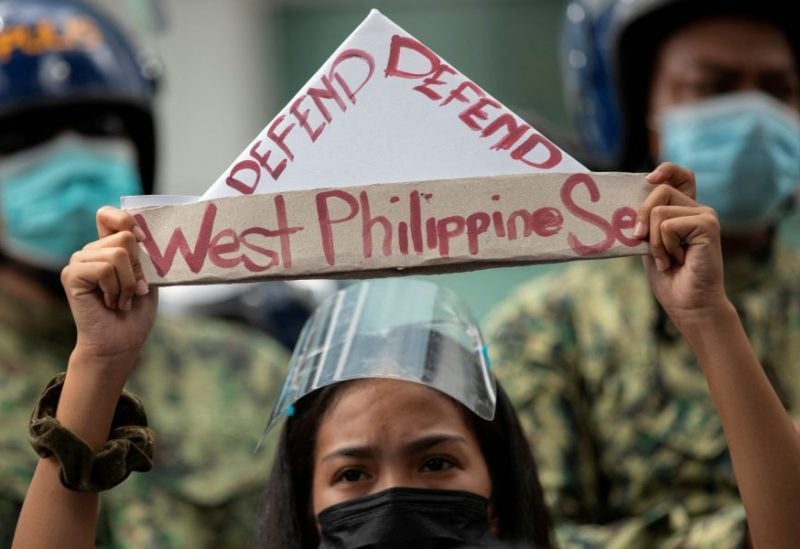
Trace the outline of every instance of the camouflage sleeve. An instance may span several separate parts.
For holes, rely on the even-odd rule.
[[[128,387],[144,401],[150,423],[156,434],[156,460],[153,470],[145,474],[132,476],[116,489],[104,494],[105,516],[114,547],[250,547],[257,528],[261,497],[270,469],[277,433],[271,433],[259,451],[255,451],[270,411],[281,389],[289,352],[262,333],[240,325],[194,319],[162,318],[149,339],[140,366]]]
[[[210,505],[202,505],[195,501],[180,498],[164,490],[143,483],[132,477],[113,491],[103,495],[101,501],[104,506],[101,513],[97,547],[106,548],[151,548],[176,549],[188,547],[203,549],[253,547],[258,526],[263,490],[261,486],[239,491],[230,499]]]
[[[642,302],[649,294],[618,296],[617,287],[629,288],[647,283],[629,276],[617,275],[579,269],[540,278],[520,288],[491,314],[486,324],[492,366],[515,406],[537,462],[546,500],[556,526],[556,536],[562,547],[628,548],[633,547],[741,547],[745,539],[746,520],[735,493],[692,483],[684,489],[644,482],[657,470],[674,467],[671,478],[679,474],[677,463],[685,463],[683,474],[694,480],[695,461],[659,445],[639,445],[639,438],[624,442],[634,416],[619,412],[619,391],[631,391],[630,378],[652,363],[646,360],[621,374],[614,369],[623,358],[617,339],[620,332],[631,333],[630,341],[645,342],[629,349],[627,357],[650,354],[641,350],[652,344],[652,323],[643,321],[648,309]],[[606,467],[637,481],[637,488],[615,485]],[[703,435],[699,440],[686,442],[690,445],[708,443],[706,432],[689,430]],[[717,444],[725,444],[714,435],[712,453],[717,456]],[[659,418],[653,417],[641,425],[648,426]],[[648,492],[640,484],[659,491]],[[658,428],[651,433],[658,438]]]
[[[744,549],[746,545],[747,530],[744,508],[739,504],[730,505],[703,515],[690,516],[681,504],[664,504],[657,507],[640,516],[629,517],[602,525],[565,522],[558,525],[556,529],[558,544],[564,549],[592,548],[603,549],[627,549],[633,547],[680,547],[684,549]]]
[[[21,510],[21,502],[6,498],[4,495],[0,495],[0,547],[11,547],[15,526]]]
[[[526,286],[497,310],[489,320],[487,332],[492,363],[499,381],[503,384],[516,408],[536,459],[547,502],[556,521],[599,522],[601,505],[600,496],[602,480],[599,474],[589,411],[592,402],[585,390],[577,364],[576,334],[570,300],[548,296],[546,280],[540,284]]]

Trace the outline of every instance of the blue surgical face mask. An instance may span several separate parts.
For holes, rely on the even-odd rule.
[[[45,144],[0,159],[0,247],[8,256],[45,269],[58,270],[66,264],[73,253],[97,238],[95,213],[103,205],[119,205],[120,195],[141,194],[142,188],[136,165],[136,154],[132,144],[127,140],[116,138],[90,138],[72,134],[65,134]]]
[[[664,113],[660,121],[662,160],[668,160],[693,170],[696,176],[698,202],[711,206],[717,211],[723,232],[747,232],[774,224],[780,218],[789,199],[795,194],[800,183],[800,115],[768,95],[758,92],[743,92],[713,98],[674,108]]]

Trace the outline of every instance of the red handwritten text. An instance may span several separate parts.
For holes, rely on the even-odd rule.
[[[202,270],[207,259],[215,266],[224,269],[231,269],[243,265],[248,272],[261,273],[279,265],[286,269],[292,268],[290,236],[303,228],[298,226],[292,227],[288,224],[286,209],[282,195],[274,195],[277,228],[273,229],[257,226],[238,231],[227,227],[214,233],[217,207],[213,202],[209,202],[202,217],[193,248],[189,244],[182,228],[175,228],[165,247],[160,247],[153,238],[144,217],[141,213],[134,216],[139,227],[145,232],[146,240],[142,243],[159,276],[163,276],[171,270],[175,257],[179,251],[191,272],[198,273]],[[264,246],[273,238],[278,238],[279,250]]]
[[[447,79],[448,75],[453,76],[458,74],[454,69],[446,64],[434,53],[423,44],[408,36],[394,35],[391,41],[389,56],[384,76],[422,81],[412,89],[443,107],[455,102],[465,105],[457,116],[469,129],[479,133],[482,139],[497,134],[500,138],[489,148],[509,152],[511,158],[533,167],[545,170],[553,168],[561,162],[563,155],[557,147],[507,110],[498,102],[491,98],[477,85],[466,79]]]
[[[319,83],[306,89],[289,107],[288,112],[277,117],[266,130],[263,138],[254,142],[249,151],[249,157],[239,161],[231,168],[226,177],[226,184],[242,194],[251,194],[256,191],[265,172],[273,180],[277,181],[290,163],[296,159],[289,142],[290,136],[295,135],[294,139],[307,139],[314,143],[331,122],[337,109],[343,113],[347,111],[348,103],[355,106],[358,94],[373,76],[375,62],[371,54],[359,49],[348,49],[339,54],[333,62],[329,71],[321,77]]]
[[[414,183],[399,184],[387,193],[387,186],[326,189],[254,197],[245,221],[227,211],[220,215],[220,208],[236,206],[230,202],[210,202],[188,205],[196,212],[183,218],[199,220],[158,233],[158,241],[153,237],[146,210],[134,216],[147,237],[143,244],[157,275],[165,279],[172,270],[197,274],[203,272],[236,271],[248,277],[260,274],[287,276],[293,275],[293,252],[299,252],[296,270],[310,272],[345,266],[354,270],[392,267],[391,257],[449,258],[494,257],[498,250],[507,250],[508,256],[558,258],[597,256],[643,245],[632,233],[637,215],[633,207],[610,205],[609,200],[619,201],[620,194],[616,189],[604,202],[601,187],[591,173],[567,174],[554,182],[551,178],[539,200],[532,194],[528,204],[521,188],[505,184],[482,191],[468,183],[470,191],[460,185],[443,182],[439,192],[434,184],[424,190]],[[253,222],[251,216],[268,219],[268,224]],[[500,242],[525,241],[511,247]],[[289,219],[302,220],[291,225]]]
[[[322,251],[328,265],[336,266],[336,225],[352,235],[352,222],[360,223],[360,229],[363,259],[373,258],[376,246],[383,256],[419,254],[424,252],[423,243],[441,257],[449,257],[453,242],[465,236],[468,253],[474,256],[480,253],[480,236],[488,232],[487,238],[514,240],[531,237],[548,238],[558,235],[564,226],[565,216],[559,208],[549,206],[533,209],[516,209],[507,214],[500,210],[490,211],[481,210],[438,218],[430,216],[424,219],[421,194],[415,190],[408,195],[408,213],[400,218],[395,212],[391,215],[373,215],[369,194],[364,189],[355,194],[343,188],[317,192],[315,199]],[[639,245],[642,241],[625,235],[622,230],[633,229],[637,213],[632,208],[624,207],[614,210],[610,221],[577,204],[576,198],[582,190],[587,192],[591,203],[601,199],[599,187],[589,174],[576,174],[567,178],[561,187],[560,198],[566,212],[578,220],[596,228],[600,236],[597,242],[586,244],[571,232],[567,236],[567,243],[577,256],[584,257],[599,254],[608,250],[618,241],[629,248]],[[399,197],[394,196],[389,200],[389,204],[399,204]],[[499,201],[500,195],[493,195],[490,200]],[[433,195],[427,194],[424,198],[431,201]]]

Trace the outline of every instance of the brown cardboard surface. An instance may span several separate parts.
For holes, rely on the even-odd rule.
[[[129,209],[148,238],[142,243],[144,272],[150,284],[161,285],[215,283],[245,280],[308,278],[362,278],[408,274],[462,271],[501,266],[645,254],[648,246],[632,236],[636,210],[651,189],[643,174],[601,173],[537,173],[529,174],[384,184],[331,189],[317,189],[217,199],[180,205]]]

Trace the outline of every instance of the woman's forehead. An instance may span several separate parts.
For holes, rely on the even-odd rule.
[[[442,429],[463,434],[470,431],[464,416],[463,407],[447,395],[422,384],[401,380],[379,379],[367,379],[349,382],[341,388],[321,421],[317,438],[318,445],[333,443],[345,438],[379,439],[389,437],[412,438],[421,432]]]
[[[460,414],[461,406],[455,400],[438,390],[424,384],[405,380],[380,378],[370,378],[346,382],[341,388],[327,411],[326,416],[335,415],[361,415],[373,413],[378,413],[394,409],[404,416],[425,410],[434,409],[453,411]]]

